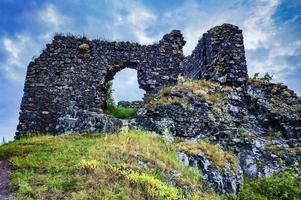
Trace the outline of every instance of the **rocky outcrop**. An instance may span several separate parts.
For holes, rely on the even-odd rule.
[[[301,117],[301,98],[297,96],[292,90],[281,84],[270,83],[261,79],[250,79],[246,84],[246,90],[239,87],[231,87],[212,82],[200,80],[190,81],[180,83],[173,87],[166,88],[160,91],[157,96],[146,104],[145,109],[141,109],[136,119],[132,121],[134,127],[164,134],[168,130],[171,140],[176,137],[185,138],[190,141],[201,141],[206,140],[213,144],[217,144],[225,151],[235,154],[239,161],[239,167],[242,171],[230,174],[222,170],[218,170],[210,167],[210,162],[208,163],[202,154],[194,155],[187,155],[189,159],[184,159],[186,164],[197,165],[202,171],[209,182],[209,186],[214,188],[221,192],[236,192],[240,185],[242,172],[244,176],[251,177],[256,177],[269,176],[275,172],[291,169],[301,172],[301,141],[300,137]]]

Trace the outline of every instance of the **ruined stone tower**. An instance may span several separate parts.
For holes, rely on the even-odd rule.
[[[41,55],[28,65],[19,121],[16,137],[33,134],[42,133],[60,134],[70,132],[103,131],[112,131],[120,125],[119,121],[108,116],[103,112],[109,82],[117,72],[125,68],[132,68],[137,70],[139,87],[145,90],[145,96],[150,97],[164,87],[176,84],[179,76],[183,76],[193,79],[206,79],[237,86],[242,86],[248,78],[244,49],[242,32],[236,25],[224,24],[213,28],[203,35],[195,49],[190,56],[185,57],[182,51],[185,41],[180,31],[174,30],[164,36],[158,43],[151,45],[141,45],[137,43],[123,42],[112,42],[97,40],[89,40],[85,37],[79,38],[72,36],[55,36],[51,44],[47,44]]]

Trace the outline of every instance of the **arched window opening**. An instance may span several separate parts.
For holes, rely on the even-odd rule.
[[[139,88],[139,86],[137,78],[137,70],[128,68],[127,68],[125,69],[124,69],[119,72],[117,72],[112,81],[113,97],[115,103],[118,104],[118,102],[123,101],[130,101],[128,102],[137,101],[142,101],[145,92],[144,90]]]
[[[125,119],[129,119],[134,117],[138,109],[143,106],[143,99],[145,92],[144,90],[139,88],[137,76],[137,70],[128,68],[126,68],[116,73],[111,82],[111,87],[112,92],[111,96],[113,101],[107,107],[107,113],[116,117],[117,118]]]

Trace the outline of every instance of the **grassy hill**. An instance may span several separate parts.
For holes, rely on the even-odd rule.
[[[163,139],[154,134],[149,134],[133,130],[119,135],[94,134],[59,136],[45,136],[26,138],[10,143],[0,147],[0,157],[9,157],[13,170],[9,186],[11,190],[16,192],[15,199],[179,199],[197,199],[197,197],[203,199],[218,199],[214,194],[203,193],[204,183],[199,179],[200,175],[196,169],[185,167],[178,161],[175,149]]]
[[[210,200],[221,199],[237,199],[232,196],[220,196],[206,188],[206,183],[201,178],[200,170],[182,165],[178,159],[176,149],[183,143],[169,144],[164,138],[152,133],[124,129],[121,134],[92,134],[57,136],[40,136],[22,139],[0,146],[0,158],[8,158],[12,169],[9,185],[10,191],[14,193],[15,199],[133,199],[206,199]],[[288,173],[277,178],[273,177],[246,182],[242,191],[237,198],[242,199],[299,199],[301,188],[300,182],[294,174]],[[221,158],[218,148],[211,148],[207,145],[202,145],[201,150],[209,153],[210,149],[216,153],[209,154],[220,162]],[[191,149],[197,149],[192,145]]]

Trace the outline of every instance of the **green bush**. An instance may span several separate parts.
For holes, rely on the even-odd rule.
[[[114,105],[108,105],[106,111],[109,114],[117,118],[124,119],[130,119],[134,117],[135,117],[136,114],[138,110],[138,108],[129,108],[121,106],[117,106],[113,104]]]
[[[114,100],[112,94],[113,91],[112,86],[112,82],[111,80],[108,84],[108,92],[106,98],[106,105],[105,109],[106,113],[113,116],[117,118],[124,119],[129,119],[133,118],[136,114],[138,110],[138,108],[129,108],[121,106],[116,106],[114,102]]]
[[[266,177],[257,179],[247,180],[244,182],[243,187],[239,195],[239,199],[244,200],[297,200],[301,199],[301,181],[297,174],[293,172],[281,172],[283,173],[276,174],[271,177]]]

